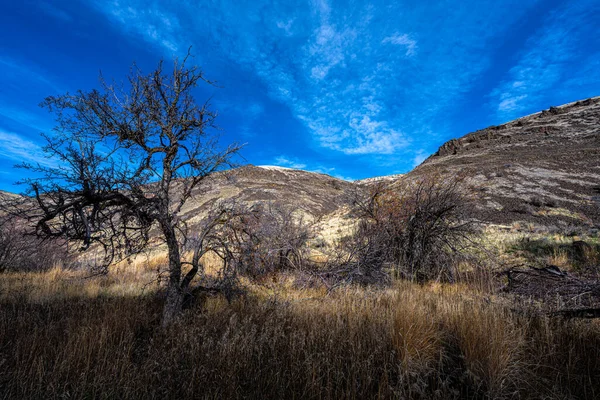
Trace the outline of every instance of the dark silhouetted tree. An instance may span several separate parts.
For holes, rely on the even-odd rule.
[[[189,55],[182,61],[175,60],[171,69],[165,71],[162,60],[155,70],[145,75],[135,64],[126,82],[120,85],[109,84],[101,78],[101,89],[46,98],[42,105],[55,115],[57,124],[52,133],[44,135],[47,141],[44,149],[54,166],[22,165],[38,176],[25,181],[36,205],[26,213],[40,237],[58,237],[81,243],[82,251],[91,247],[104,250],[103,268],[119,257],[133,254],[147,246],[151,230],[156,230],[168,249],[168,283],[162,323],[169,324],[181,309],[184,295],[195,273],[193,269],[186,277],[182,276],[182,250],[187,228],[180,218],[182,207],[208,175],[229,167],[232,156],[241,148],[237,144],[220,148],[214,128],[215,114],[208,103],[198,104],[191,93],[199,84],[209,83],[197,66],[187,67]]]

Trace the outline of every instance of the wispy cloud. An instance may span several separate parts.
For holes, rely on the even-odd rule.
[[[19,132],[23,129],[28,133],[33,132],[48,131],[52,126],[52,120],[47,113],[37,106],[40,100],[49,95],[65,92],[65,88],[56,76],[47,70],[47,66],[41,66],[31,61],[5,55],[0,57],[0,98],[0,122],[5,129]]]
[[[46,166],[55,166],[55,162],[45,157],[45,155],[40,145],[17,134],[0,130],[0,156],[13,160],[17,163],[23,162],[23,161]]]
[[[50,131],[52,128],[52,124],[50,120],[37,113],[32,112],[25,106],[20,107],[7,104],[0,100],[0,118],[6,118],[4,119],[15,121],[25,127],[29,130],[39,132]]]
[[[119,24],[121,28],[142,37],[146,42],[157,45],[163,48],[171,54],[176,53],[180,50],[179,44],[183,42],[185,47],[187,38],[179,24],[179,18],[173,14],[155,5],[144,2],[131,2],[115,0],[111,1],[93,0],[92,3],[95,7],[107,15],[110,19]]]
[[[0,70],[2,77],[0,81],[6,81],[6,86],[20,91],[24,88],[32,88],[39,89],[40,86],[44,86],[44,90],[50,89],[55,93],[60,93],[65,91],[64,87],[56,82],[44,68],[26,61],[4,56],[0,56]]]
[[[387,37],[383,39],[382,43],[384,44],[388,43],[401,46],[406,49],[405,56],[411,56],[415,55],[417,47],[417,42],[413,39],[407,34],[400,34],[396,33],[396,34]]]
[[[552,97],[548,92],[552,90],[558,90],[557,86],[564,87],[563,82],[570,81],[573,63],[577,63],[579,69],[585,69],[590,64],[596,64],[600,56],[600,48],[589,45],[589,39],[597,35],[596,26],[590,19],[600,17],[597,7],[594,17],[594,1],[583,0],[576,2],[566,2],[558,9],[551,13],[533,36],[529,39],[516,64],[508,71],[506,79],[491,92],[491,103],[501,118],[508,119],[552,105],[543,103]],[[600,78],[600,73],[594,68],[589,68],[591,75]],[[587,41],[587,48],[580,47]],[[600,41],[595,40],[600,46]]]
[[[277,27],[285,32],[286,36],[289,36],[293,35],[293,29],[294,19],[289,19],[285,21],[277,21],[276,24]]]
[[[161,2],[147,5],[139,0],[121,0],[100,8],[126,32],[157,44],[169,51],[200,41],[226,59],[255,75],[266,88],[271,98],[286,105],[294,117],[305,125],[315,148],[334,151],[341,155],[369,157],[373,164],[389,163],[393,160],[411,160],[418,149],[424,148],[420,136],[424,132],[437,139],[448,116],[480,77],[492,64],[489,42],[500,37],[534,5],[536,1],[509,0],[502,2],[468,1],[460,7],[449,7],[444,3],[424,3],[407,7],[401,3],[372,5],[353,2],[342,8],[326,0],[313,0],[304,8],[258,0],[248,7],[231,0],[223,0],[205,17],[197,17],[197,2],[182,0],[177,13],[168,12]],[[498,106],[508,110],[517,110],[530,94],[514,89],[497,91]],[[526,65],[515,73],[514,81],[521,80],[531,87]],[[548,80],[554,79],[551,65],[545,72]],[[168,23],[156,23],[166,18]]]
[[[307,164],[300,162],[296,160],[289,159],[288,157],[283,156],[279,156],[274,159],[273,165],[297,169],[302,169],[306,168]]]

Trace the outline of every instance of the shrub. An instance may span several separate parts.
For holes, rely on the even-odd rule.
[[[545,200],[538,196],[535,196],[530,199],[529,203],[535,207],[540,207],[544,206],[544,201]]]
[[[4,217],[0,219],[0,273],[8,271],[38,271],[48,269],[60,262],[64,262],[67,257],[67,251],[59,242],[50,240],[44,241],[34,236],[26,235],[24,228],[24,221],[14,218]]]
[[[453,266],[458,256],[464,254],[464,249],[470,242],[469,237],[475,233],[474,224],[467,218],[469,207],[469,200],[460,187],[460,179],[445,179],[435,176],[402,183],[399,187],[392,189],[381,186],[374,187],[367,195],[355,196],[353,201],[354,211],[360,220],[354,235],[346,243],[346,251],[353,256],[353,262],[358,265],[360,271],[370,274],[390,266],[396,275],[420,282],[433,279],[453,280]]]
[[[202,228],[202,241],[192,240],[192,247],[200,246],[205,254],[210,251],[220,256],[224,263],[223,274],[235,276],[239,273],[257,279],[274,272],[302,269],[305,263],[308,250],[307,244],[312,235],[310,226],[304,219],[300,211],[280,203],[270,203],[266,205],[258,204],[252,207],[248,207],[237,204],[223,204],[217,207],[212,216],[206,219],[211,223],[206,227]]]
[[[240,224],[233,227],[238,232],[233,242],[239,256],[240,269],[245,273],[256,278],[274,272],[303,269],[308,251],[307,243],[311,236],[311,229],[298,210],[280,203],[271,203],[267,205],[255,208],[252,213],[239,220]]]

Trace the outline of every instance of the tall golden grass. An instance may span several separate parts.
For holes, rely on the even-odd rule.
[[[79,273],[54,269],[45,273],[9,274],[0,275],[0,398],[122,398],[317,398],[321,399],[412,398],[596,398],[600,395],[600,326],[594,321],[571,322],[517,314],[491,297],[464,284],[421,286],[400,281],[384,289],[348,287],[329,293],[321,288],[298,288],[290,274],[267,286],[248,286],[248,294],[229,303],[221,297],[207,297],[167,329],[160,328],[161,298],[159,287],[145,284],[160,263],[156,260],[93,279],[83,279]]]

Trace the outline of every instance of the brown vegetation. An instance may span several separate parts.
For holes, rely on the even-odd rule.
[[[366,190],[360,187],[347,194],[351,209],[351,215],[358,220],[355,229],[337,245],[338,255],[330,260],[333,269],[339,272],[346,268],[347,281],[361,281],[365,283],[381,282],[389,274],[418,282],[433,280],[453,281],[454,277],[454,269],[459,258],[466,255],[465,249],[471,244],[476,232],[475,226],[469,218],[470,201],[458,179],[445,179],[431,176],[413,181],[405,181],[401,187],[390,188],[383,184],[374,184]]]
[[[44,241],[36,237],[26,234],[24,227],[24,221],[4,215],[0,217],[0,273],[8,271],[38,271],[51,268],[56,265],[60,265],[64,266],[67,262],[68,256],[64,241]]]
[[[386,289],[347,287],[327,294],[322,288],[294,289],[294,278],[282,274],[272,286],[250,285],[248,295],[230,303],[220,296],[207,298],[166,330],[160,328],[162,299],[150,288],[139,285],[136,293],[124,287],[136,280],[132,275],[125,281],[117,274],[84,281],[74,273],[49,272],[25,275],[14,273],[2,275],[0,294],[0,392],[3,398],[444,398],[596,398],[600,392],[600,327],[595,321],[573,321],[515,314],[494,298],[460,284],[418,285],[401,281]],[[28,284],[19,288],[14,282],[29,278]],[[77,290],[63,290],[75,283]],[[40,298],[35,293],[38,289],[46,294]],[[85,293],[92,284],[98,287]]]

